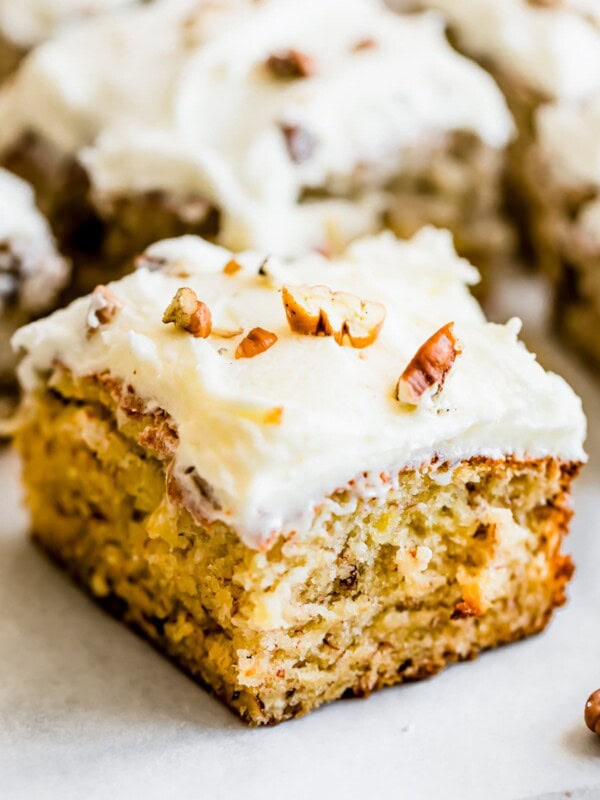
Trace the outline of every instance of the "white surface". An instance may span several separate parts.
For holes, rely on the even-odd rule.
[[[592,457],[576,491],[577,516],[568,545],[579,567],[570,589],[570,600],[545,634],[455,667],[426,682],[385,690],[367,700],[340,701],[302,719],[271,729],[250,730],[145,644],[94,606],[24,539],[24,518],[17,512],[15,464],[7,455],[0,462],[0,486],[4,487],[0,549],[0,790],[2,800],[153,798],[322,798],[375,798],[505,800],[537,796],[600,798],[600,741],[588,732],[581,719],[587,694],[600,685],[599,582],[600,542],[596,529],[600,500],[600,428],[594,423],[600,411],[600,388],[555,347],[540,346],[546,365],[562,371],[583,395],[592,428],[588,445]],[[508,297],[512,314],[517,301],[533,322],[529,329],[531,347],[542,341],[537,319],[542,297],[522,281]]]

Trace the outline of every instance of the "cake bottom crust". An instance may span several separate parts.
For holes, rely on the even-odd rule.
[[[72,381],[64,376],[52,382],[52,390],[35,399],[17,436],[35,540],[98,600],[157,646],[252,725],[271,724],[304,714],[326,702],[348,695],[363,696],[381,687],[427,677],[453,662],[473,658],[481,651],[543,630],[555,608],[563,603],[573,564],[560,550],[570,520],[569,486],[579,467],[550,458],[531,461],[472,459],[452,468],[434,463],[399,473],[396,484],[380,497],[357,499],[349,486],[326,499],[309,531],[276,540],[266,551],[251,551],[223,522],[199,523],[168,488],[168,475],[174,432],[156,410],[150,413],[130,398],[116,416],[113,386],[105,380]]]

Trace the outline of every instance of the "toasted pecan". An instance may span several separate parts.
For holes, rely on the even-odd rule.
[[[278,338],[274,333],[259,327],[254,327],[239,344],[235,352],[235,359],[246,358],[252,358],[264,352],[273,346],[276,342]]]
[[[420,399],[427,391],[433,389],[436,393],[441,390],[448,374],[454,363],[456,357],[461,351],[454,333],[454,322],[449,322],[433,334],[419,349],[402,373],[397,385],[396,396],[399,401],[412,405],[417,405]]]
[[[348,292],[335,292],[324,286],[288,286],[283,287],[282,294],[284,306],[289,326],[293,332],[315,336],[333,336],[338,345],[342,345],[346,337],[354,348],[363,348],[373,343],[379,334],[385,318],[385,307],[377,302],[364,300]]]
[[[178,290],[170,304],[165,311],[162,320],[165,324],[173,324],[177,327],[190,333],[196,338],[206,338],[210,335],[212,327],[212,319],[210,310],[206,304],[199,300],[192,289],[184,287]]]
[[[86,320],[87,324],[88,336],[100,329],[98,328],[111,322],[122,307],[122,303],[116,296],[109,287],[102,285],[97,285],[91,294],[88,312]]]

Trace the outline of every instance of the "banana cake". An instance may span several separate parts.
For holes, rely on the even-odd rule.
[[[400,17],[376,0],[215,0],[163,0],[148,6],[123,9],[119,14],[98,16],[35,50],[0,94],[0,158],[6,166],[35,183],[39,200],[64,248],[89,267],[82,284],[105,282],[154,240],[194,233],[235,250],[258,249],[288,257],[315,249],[334,253],[355,237],[388,227],[408,237],[426,223],[452,229],[459,250],[481,266],[505,254],[512,244],[500,202],[505,147],[514,129],[502,94],[484,69],[456,53],[446,41],[440,19]]]
[[[546,372],[518,340],[519,323],[489,324],[468,289],[477,272],[454,253],[449,233],[427,227],[408,242],[386,233],[356,241],[336,260],[315,253],[289,262],[251,252],[238,255],[192,236],[158,242],[139,258],[135,272],[18,331],[12,342],[23,357],[19,371],[25,395],[17,435],[34,539],[93,594],[252,724],[277,723],[345,695],[364,695],[380,687],[431,675],[450,663],[542,630],[564,597],[573,566],[560,547],[571,517],[570,485],[584,459],[585,421],[579,399],[559,376]]]
[[[503,90],[517,123],[518,135],[509,150],[510,201],[540,267],[553,283],[555,299],[555,319],[561,334],[595,365],[600,364],[600,345],[592,333],[600,321],[600,300],[598,290],[600,273],[600,154],[598,146],[600,127],[600,3],[596,0],[440,0],[400,0],[402,7],[413,6],[441,11],[448,23],[450,37],[462,52],[470,54],[491,72]]]

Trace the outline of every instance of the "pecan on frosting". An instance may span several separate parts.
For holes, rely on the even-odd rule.
[[[239,344],[235,352],[235,359],[246,358],[252,358],[266,351],[276,343],[278,338],[274,333],[259,327],[254,327]]]
[[[173,324],[177,327],[188,332],[197,338],[206,338],[210,335],[212,327],[212,319],[210,309],[203,302],[199,300],[192,289],[184,287],[178,290],[170,304],[165,311],[162,320],[165,324]]]
[[[379,334],[385,318],[386,311],[384,306],[377,302],[364,300],[348,292],[335,292],[324,286],[288,286],[283,287],[282,292],[283,302],[289,326],[293,332],[315,336],[332,336],[338,345],[343,345],[346,337],[354,348],[363,348],[373,343]]]
[[[315,72],[315,64],[313,59],[307,54],[295,49],[288,49],[275,52],[270,55],[266,61],[267,68],[274,77],[281,80],[291,80],[305,78],[312,76]]]
[[[242,268],[238,261],[232,257],[225,265],[223,269],[224,274],[231,275],[235,274],[241,270]]]
[[[116,296],[109,287],[102,285],[97,285],[91,294],[88,312],[86,319],[87,325],[88,335],[95,333],[100,327],[111,322],[122,307],[122,303]]]
[[[448,374],[454,363],[456,357],[461,351],[454,333],[454,322],[449,322],[433,334],[420,348],[404,370],[397,384],[396,397],[402,402],[412,405],[418,405],[420,398],[429,390],[434,389],[435,393],[441,390]]]

